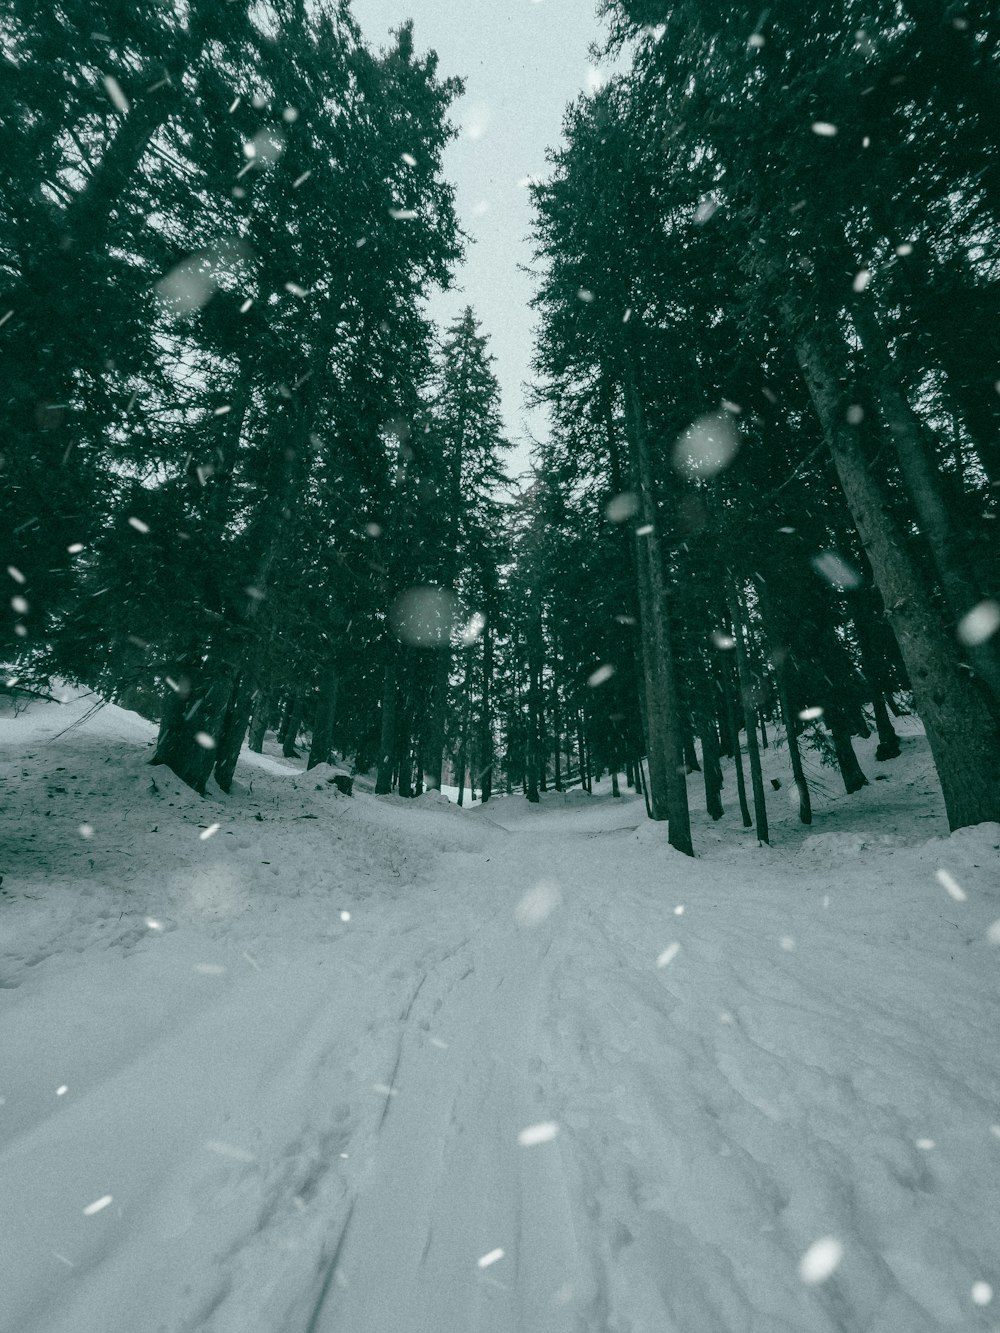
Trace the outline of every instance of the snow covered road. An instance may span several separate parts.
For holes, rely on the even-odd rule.
[[[572,797],[533,808],[512,797],[466,813],[431,801],[337,797],[325,782],[260,764],[250,794],[206,803],[141,765],[139,719],[107,709],[99,730],[50,743],[44,708],[3,725],[28,737],[18,764],[23,846],[7,858],[0,940],[3,1058],[0,1157],[0,1329],[13,1333],[665,1333],[916,1333],[997,1328],[1000,1285],[1000,1069],[996,1042],[999,898],[995,825],[928,840],[935,826],[887,834],[888,816],[832,818],[810,835],[781,825],[775,850],[698,831],[706,855],[693,862],[672,852],[634,799]],[[80,780],[78,803],[43,801],[57,770]],[[84,781],[108,753],[119,756],[96,782]],[[961,902],[942,887],[941,868],[966,895]],[[75,827],[85,816],[98,831],[82,842]],[[909,771],[924,782],[917,745]]]

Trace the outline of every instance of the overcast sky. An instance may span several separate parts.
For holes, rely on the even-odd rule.
[[[524,439],[527,428],[537,436],[545,432],[544,418],[526,414],[522,385],[529,377],[532,319],[528,304],[532,294],[531,280],[517,269],[532,257],[526,240],[531,221],[524,178],[545,172],[545,149],[559,142],[564,106],[595,80],[587,47],[601,34],[593,0],[394,0],[353,0],[352,9],[370,44],[384,46],[390,29],[413,17],[416,49],[437,51],[441,76],[463,76],[467,93],[452,112],[463,132],[445,155],[445,172],[456,187],[460,221],[474,241],[457,282],[462,291],[433,302],[431,312],[439,322],[450,321],[467,303],[472,305],[490,341],[502,390],[504,416],[511,439]],[[515,472],[527,465],[527,449],[519,449],[511,460]]]

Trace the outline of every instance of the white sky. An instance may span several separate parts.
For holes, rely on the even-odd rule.
[[[440,323],[448,322],[470,303],[490,340],[503,396],[503,411],[510,439],[524,442],[527,429],[537,437],[545,434],[545,416],[526,413],[522,385],[528,379],[532,340],[531,279],[517,268],[530,262],[528,196],[521,180],[545,171],[545,148],[559,142],[564,108],[593,78],[587,47],[600,35],[595,0],[353,0],[352,8],[367,40],[376,47],[384,44],[390,29],[412,16],[416,51],[436,50],[441,77],[457,75],[466,79],[466,95],[453,107],[453,117],[462,127],[461,137],[449,147],[445,159],[445,174],[456,185],[459,220],[474,242],[458,278],[459,291],[432,301],[431,314]],[[527,466],[527,448],[518,448],[508,463],[515,472]]]

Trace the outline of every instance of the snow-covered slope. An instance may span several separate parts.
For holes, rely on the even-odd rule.
[[[1000,1294],[1000,1081],[996,1033],[1000,925],[999,826],[948,835],[922,737],[911,730],[901,760],[865,768],[887,779],[848,799],[822,769],[814,828],[800,829],[788,804],[783,751],[766,752],[775,846],[760,849],[730,809],[718,827],[696,818],[697,860],[674,854],[634,797],[550,795],[537,808],[511,797],[466,812],[431,798],[340,797],[323,770],[248,754],[232,797],[202,800],[147,760],[152,729],[136,716],[79,698],[0,720],[5,837],[0,894],[0,1228],[0,1327],[7,1333],[445,1333],[906,1331],[995,1328]]]

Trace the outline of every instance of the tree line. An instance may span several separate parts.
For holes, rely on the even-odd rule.
[[[159,721],[155,758],[203,793],[211,776],[228,791],[244,739],[259,751],[268,728],[277,728],[288,753],[307,735],[311,766],[348,753],[362,769],[377,766],[379,791],[440,785],[444,741],[468,747],[471,721],[452,738],[452,653],[425,651],[438,643],[489,656],[470,617],[490,604],[496,577],[496,491],[503,440],[492,361],[471,309],[440,334],[425,312],[429,290],[449,287],[465,244],[441,162],[461,81],[440,76],[435,55],[416,52],[411,24],[402,24],[385,50],[370,49],[344,3],[80,4],[48,10],[13,2],[1,35],[0,119],[7,147],[0,230],[0,335],[4,365],[2,536],[9,588],[3,632],[13,688],[55,677],[78,681]],[[404,599],[414,586],[440,594],[413,606]]]
[[[571,105],[548,178],[535,186],[539,397],[550,404],[555,431],[539,456],[537,541],[565,527],[576,554],[566,575],[567,542],[552,545],[524,616],[532,735],[590,680],[602,763],[647,754],[649,807],[679,851],[692,852],[686,774],[701,767],[708,813],[721,815],[719,753],[748,752],[753,815],[736,765],[744,823],[769,837],[760,757],[762,713],[781,726],[790,754],[803,822],[813,817],[799,749],[803,736],[829,753],[850,793],[866,782],[852,740],[877,726],[880,760],[900,752],[890,713],[904,689],[925,727],[952,829],[1000,814],[1000,657],[997,524],[1000,361],[995,315],[1000,270],[997,153],[1000,27],[990,5],[943,6],[930,0],[814,6],[791,0],[761,7],[709,0],[607,0],[611,51],[625,67],[602,90]]]
[[[489,344],[470,308],[442,332],[426,316],[427,292],[450,285],[465,244],[441,163],[461,82],[443,77],[404,23],[385,50],[370,49],[344,3],[64,5],[48,13],[8,0],[0,120],[9,148],[0,207],[0,354],[5,362],[2,526],[9,590],[3,629],[11,681],[77,680],[159,721],[156,757],[201,792],[211,777],[229,791],[243,741],[259,750],[272,729],[289,755],[307,738],[310,766],[345,758],[384,792],[521,790],[529,798],[607,773],[637,789],[675,847],[692,852],[687,777],[700,769],[708,815],[722,816],[722,757],[732,757],[743,824],[768,839],[761,747],[787,744],[801,820],[813,818],[801,747],[816,746],[854,792],[866,782],[853,741],[877,729],[879,762],[900,753],[892,716],[911,705],[925,726],[952,828],[1000,814],[998,505],[998,24],[987,5],[847,0],[833,12],[788,0],[760,9],[712,0],[606,0],[615,77],[569,106],[547,179],[533,186],[536,285],[535,395],[552,422],[528,485],[513,489],[502,474],[506,442]]]

